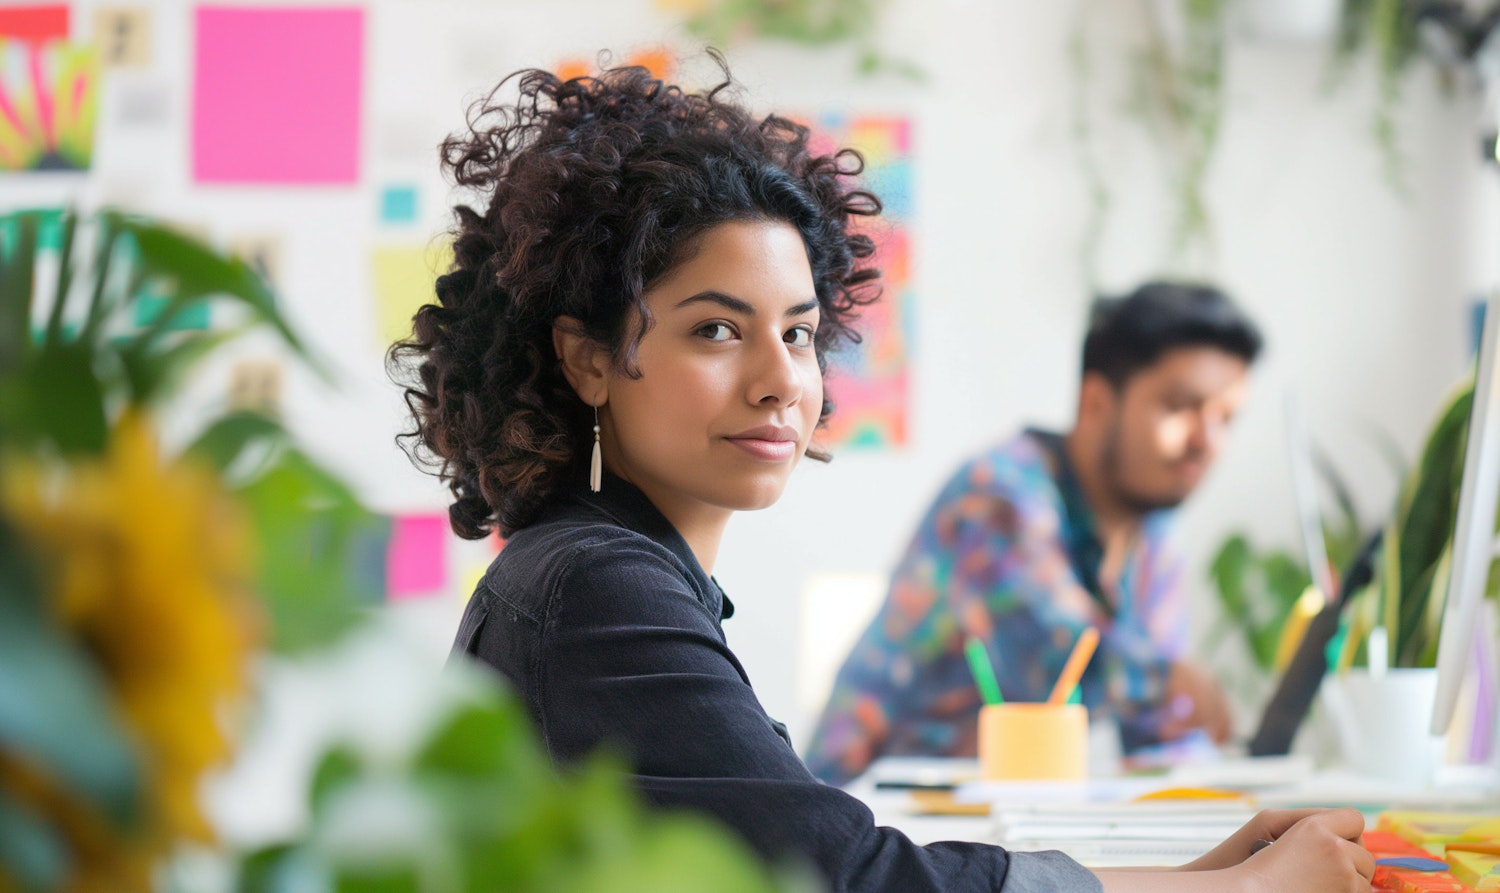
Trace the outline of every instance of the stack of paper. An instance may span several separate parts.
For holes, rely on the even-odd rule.
[[[1059,850],[1090,867],[1178,865],[1203,855],[1239,828],[1254,814],[1246,800],[1197,801],[1155,801],[1116,803],[1040,803],[1027,806],[997,806],[994,816],[1000,844],[1018,851]]]

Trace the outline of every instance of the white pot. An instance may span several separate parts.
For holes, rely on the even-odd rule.
[[[1435,669],[1394,668],[1373,677],[1366,668],[1325,676],[1320,691],[1321,701],[1336,731],[1345,767],[1362,775],[1407,786],[1420,787],[1429,784],[1446,755],[1446,738],[1428,733],[1436,692],[1437,674]]]

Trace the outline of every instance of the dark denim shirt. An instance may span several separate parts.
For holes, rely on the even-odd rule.
[[[947,841],[919,847],[895,829],[877,826],[869,809],[855,798],[814,778],[794,751],[783,726],[765,714],[740,663],[727,645],[720,621],[733,610],[715,581],[701,568],[685,541],[637,488],[609,475],[600,494],[577,492],[555,502],[536,523],[515,533],[479,585],[465,613],[453,648],[499,670],[523,697],[553,759],[564,764],[578,760],[606,740],[623,749],[636,767],[635,784],[652,803],[707,812],[733,828],[766,858],[810,860],[834,891],[986,891],[1099,890],[1097,879],[1057,854],[1009,854],[998,846]]]

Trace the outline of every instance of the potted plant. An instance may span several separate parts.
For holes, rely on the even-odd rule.
[[[1357,593],[1344,616],[1347,624],[1330,648],[1330,675],[1324,679],[1323,701],[1342,740],[1345,754],[1359,770],[1418,783],[1427,781],[1444,756],[1445,742],[1428,734],[1426,721],[1389,723],[1388,715],[1425,717],[1431,713],[1436,684],[1435,658],[1453,545],[1453,536],[1473,390],[1472,379],[1457,389],[1446,401],[1427,438],[1419,460],[1406,476],[1394,511],[1385,528],[1372,582]],[[1495,598],[1497,579],[1492,570],[1487,594]]]

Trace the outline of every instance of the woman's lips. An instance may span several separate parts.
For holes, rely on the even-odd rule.
[[[791,458],[795,455],[797,443],[793,440],[770,440],[758,438],[751,438],[731,437],[726,440],[748,453],[757,458],[770,461],[783,461]]]
[[[756,458],[771,461],[784,461],[794,457],[797,446],[797,430],[789,426],[765,425],[743,431],[726,437],[728,441]]]

